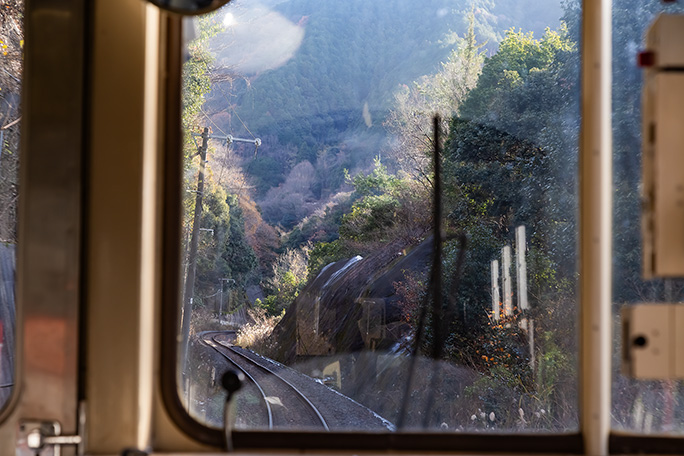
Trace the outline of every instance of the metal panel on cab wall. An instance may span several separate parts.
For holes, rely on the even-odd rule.
[[[643,272],[646,279],[657,277],[684,277],[684,187],[684,129],[681,125],[681,120],[684,116],[684,48],[680,45],[684,39],[684,15],[662,15],[653,22],[646,35],[647,50],[641,55],[641,63],[645,68],[643,91],[642,128],[643,156],[642,179],[642,208]]]
[[[622,315],[623,344],[622,349],[622,369],[625,374],[638,379],[656,380],[679,379],[684,378],[684,331],[679,330],[684,326],[684,304],[644,303],[623,308]]]
[[[69,1],[27,0],[25,7],[25,55],[22,130],[20,216],[18,231],[17,298],[19,312],[18,403],[11,420],[3,424],[3,432],[12,424],[24,419],[52,420],[59,422],[64,433],[71,434],[77,432],[78,386],[78,321],[80,294],[80,240],[81,230],[84,42],[84,1]],[[1,439],[0,453],[5,454],[6,439]],[[72,449],[64,449],[62,455],[74,454]]]
[[[684,116],[684,72],[659,72],[646,81],[644,107],[645,125],[643,185],[644,199],[644,256],[646,277],[684,277],[684,205],[684,129],[681,125],[681,120]]]

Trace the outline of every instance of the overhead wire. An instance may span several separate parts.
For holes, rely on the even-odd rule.
[[[231,106],[230,107],[231,109],[243,126],[247,132],[251,135],[253,139],[256,139],[255,135],[253,134],[242,120],[241,118],[235,109]]]
[[[236,187],[226,187],[226,190],[231,194],[237,195],[239,199],[246,189],[249,188],[246,176],[249,172],[249,170],[256,158],[258,148],[258,144],[254,153],[254,158],[244,167],[238,166],[237,168],[241,169],[240,185]],[[250,134],[253,139],[257,139],[255,136],[240,117],[232,106],[227,95],[219,83],[216,85],[223,96],[227,105],[236,116],[246,131]],[[224,131],[208,114],[205,110],[200,107],[200,111],[205,118],[222,134],[227,137],[231,136]],[[223,179],[223,172],[229,167],[227,163],[225,164],[221,164],[221,170],[219,174],[217,182],[220,186]],[[198,146],[194,137],[192,138],[196,146]],[[229,145],[227,142],[226,146],[228,150]]]
[[[213,126],[217,128],[223,135],[228,136],[229,136],[221,127],[217,125],[205,111],[201,108],[200,107],[200,111],[213,125]]]
[[[249,134],[253,139],[257,139],[256,137],[246,125],[232,105],[228,96],[220,83],[215,85],[219,90],[225,100],[228,107],[235,115],[238,119],[243,127]],[[248,174],[251,166],[252,166],[256,159],[258,148],[257,146],[254,153],[254,159],[249,162],[243,169],[243,174]],[[238,195],[241,195],[247,187],[247,179],[242,179],[241,186],[234,188],[239,191]],[[226,133],[222,131],[225,136]]]
[[[230,136],[215,122],[211,118],[206,112],[205,110],[200,107],[200,111],[212,125],[226,137]],[[220,173],[218,177],[218,183],[220,184],[223,176],[223,172],[225,168],[225,166],[220,167],[222,168]]]
[[[241,118],[230,102],[228,96],[225,92],[221,86],[221,84],[217,84],[217,86],[219,90],[222,94],[227,103],[228,106],[238,119],[242,125],[245,130],[251,135],[253,139],[256,139],[256,137],[250,130]]]

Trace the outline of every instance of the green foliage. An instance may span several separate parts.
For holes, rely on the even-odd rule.
[[[340,227],[340,239],[355,244],[357,249],[361,249],[361,244],[366,244],[365,248],[399,238],[416,239],[425,234],[429,224],[429,214],[416,209],[423,206],[426,195],[409,179],[402,179],[390,174],[377,157],[373,169],[368,175],[361,174],[346,178],[355,189],[352,196],[357,198],[351,207],[351,211],[344,215]]]
[[[275,316],[281,314],[285,311],[298,295],[303,283],[298,280],[289,270],[283,276],[279,282],[278,287],[272,290],[273,294],[268,295],[262,305],[269,315]]]
[[[526,344],[527,333],[519,328],[520,317],[505,317],[501,315],[499,322],[492,321],[486,333],[479,340],[478,354],[482,359],[486,374],[471,386],[466,388],[466,397],[472,399],[479,409],[487,414],[494,412],[498,425],[506,428],[523,426],[529,428],[549,429],[573,420],[568,414],[567,406],[576,400],[576,367],[573,354],[568,353],[568,347],[562,347],[558,345],[559,336],[552,331],[544,331],[537,338],[536,363],[534,372],[531,371],[528,357],[529,349]],[[476,421],[481,426],[494,424],[486,420]]]
[[[217,19],[216,13],[202,16],[198,20],[198,27],[199,33],[197,38],[188,44],[188,59],[183,63],[182,78],[182,124],[185,131],[193,130],[199,114],[205,101],[205,96],[211,91],[210,68],[215,59],[208,49],[209,40],[222,29],[222,25]]]
[[[270,295],[262,301],[258,299],[255,302],[255,307],[263,309],[269,315],[273,316],[282,313],[282,306],[280,302],[278,302],[278,295]]]
[[[307,276],[308,250],[307,246],[299,249],[288,249],[281,255],[278,258],[272,266],[271,276],[263,285],[267,295],[266,300],[260,304],[272,316],[279,315],[287,309],[297,296],[305,284]]]
[[[570,356],[557,343],[552,331],[546,331],[538,338],[540,346],[539,354],[537,360],[536,383],[540,400],[548,404],[552,403],[552,396],[565,379],[574,377],[576,375],[575,370],[575,365],[570,360]]]
[[[258,265],[256,256],[252,248],[248,244],[244,228],[244,218],[236,196],[226,194],[222,187],[210,186],[205,192],[204,204],[201,220],[200,242],[198,250],[196,288],[197,304],[205,300],[214,303],[218,298],[217,289],[224,289],[227,285],[231,289],[244,289]],[[239,306],[242,302],[235,302],[233,306]],[[235,293],[236,297],[241,297],[241,293]]]
[[[230,259],[230,267],[233,278],[236,280],[237,284],[242,286],[246,284],[250,273],[257,267],[257,260],[253,250],[249,245],[245,235],[244,220],[242,212],[236,195],[228,195],[227,200],[232,214],[230,226],[230,236],[226,250],[226,254]]]
[[[539,198],[548,182],[548,167],[547,152],[532,142],[506,133],[482,123],[453,119],[449,140],[445,148],[445,163],[446,185],[454,189],[460,187],[461,195],[468,197],[468,205],[459,204],[453,206],[452,219],[459,220],[478,215],[476,211],[486,211],[482,215],[503,221],[508,226],[526,223],[536,225],[542,223],[544,200]],[[469,212],[463,213],[463,208]]]
[[[289,233],[283,247],[290,248],[298,248],[309,243],[326,243],[334,241],[339,238],[339,227],[342,221],[343,215],[351,209],[351,203],[348,195],[340,201],[330,207],[325,208],[322,214],[314,214],[306,218]]]
[[[400,206],[399,198],[401,189],[401,181],[392,175],[388,174],[386,167],[376,157],[373,170],[366,176],[359,174],[352,178],[347,174],[347,180],[354,188],[354,195],[358,198],[353,204],[350,212],[344,215],[340,227],[340,236],[344,239],[356,241],[366,241],[378,238],[382,238],[389,233],[389,229],[395,222],[398,210]]]
[[[195,121],[196,117],[201,111],[202,106],[204,102],[204,97],[211,89],[211,83],[209,75],[209,67],[213,59],[208,51],[198,46],[190,55],[190,59],[183,64],[183,83],[182,92],[183,116],[182,123],[185,129],[191,129]]]
[[[505,129],[510,126],[517,125],[516,132],[520,131],[520,126],[527,124],[516,117],[512,117],[510,111],[522,113],[529,110],[534,112],[545,111],[560,106],[555,103],[564,92],[562,86],[557,90],[548,90],[553,85],[542,81],[549,74],[554,82],[560,82],[559,66],[565,61],[567,55],[576,51],[576,45],[569,39],[567,27],[563,24],[558,32],[547,29],[540,40],[536,40],[531,32],[525,33],[512,29],[507,32],[504,40],[500,43],[498,52],[485,61],[477,86],[471,93],[461,111],[461,117],[473,119],[485,119],[498,122]],[[541,130],[533,130],[547,119],[543,116],[535,127],[525,128],[523,137],[536,138],[530,134]],[[551,99],[531,96],[540,90],[545,90]],[[535,91],[534,84],[546,84]]]
[[[340,234],[343,238],[355,241],[364,241],[375,239],[380,236],[382,241],[389,241],[382,234],[389,233],[388,229],[394,224],[395,220],[396,212],[400,204],[396,198],[388,194],[381,195],[370,195],[363,198],[358,202],[354,204],[351,213],[344,215],[340,229]]]
[[[574,294],[574,194],[572,185],[576,134],[575,124],[559,121],[558,117],[571,117],[575,106],[576,74],[569,67],[576,49],[564,26],[559,32],[546,31],[539,41],[529,33],[509,31],[496,54],[486,60],[476,85],[462,93],[461,116],[451,120],[443,155],[445,182],[444,206],[448,229],[466,232],[469,241],[462,277],[445,277],[446,284],[460,283],[453,305],[458,317],[450,325],[447,352],[452,360],[473,366],[488,376],[477,393],[488,409],[509,417],[517,399],[535,389],[525,334],[517,326],[517,317],[508,317],[510,321],[493,325],[487,315],[490,307],[490,261],[499,256],[502,246],[510,242],[512,230],[518,225],[527,225],[530,235],[530,286],[532,303],[547,312],[557,305],[569,306]],[[357,251],[371,250],[373,246],[396,239],[401,227],[411,226],[408,214],[425,213],[429,194],[416,194],[415,180],[394,176],[377,160],[371,173],[346,178],[354,188],[352,208],[342,218],[339,240],[315,245],[309,258],[309,274],[315,274],[326,264]],[[563,364],[559,355],[573,343],[559,333],[559,338],[542,345],[543,377],[547,378]],[[445,105],[455,105],[442,85],[447,79],[442,75],[417,85],[417,94],[442,99]],[[460,252],[456,241],[448,241],[444,249],[444,271],[453,271]],[[478,51],[471,28],[466,47],[471,63]],[[417,296],[407,300],[406,319],[413,320]],[[409,92],[404,101],[408,107],[412,100]],[[396,128],[408,128],[407,124],[396,123]],[[397,287],[406,291],[400,282]]]
[[[315,244],[309,253],[308,268],[308,275],[307,280],[313,280],[324,267],[329,264],[350,256],[350,252],[343,242],[339,240],[337,240],[330,242],[320,242]]]
[[[199,243],[197,261],[197,275],[198,289],[206,289],[209,295],[219,284],[219,279],[227,276],[230,270],[229,257],[224,256],[225,250],[230,233],[230,209],[226,201],[225,192],[219,188],[215,188],[205,192],[202,214],[200,220],[200,225],[202,229],[199,233],[200,238]]]
[[[471,90],[476,86],[481,72],[485,54],[481,49],[484,47],[485,43],[478,44],[475,32],[475,19],[473,11],[468,16],[468,29],[463,38],[456,37],[453,48],[449,54],[447,60],[441,63],[441,67],[438,72],[433,75],[421,78],[415,85],[417,91],[426,97],[431,112],[424,112],[429,117],[435,113],[439,113],[446,117],[459,112],[461,105]]]
[[[444,209],[449,230],[466,232],[468,243],[458,293],[450,304],[456,311],[457,319],[451,323],[446,352],[451,360],[472,366],[485,375],[468,389],[468,397],[474,405],[473,426],[528,426],[546,428],[569,418],[554,410],[573,401],[572,388],[559,379],[570,374],[571,362],[568,354],[576,351],[576,341],[567,322],[574,321],[567,312],[575,306],[574,216],[575,204],[573,180],[575,176],[577,124],[566,120],[576,114],[577,73],[572,67],[576,50],[564,25],[559,32],[546,31],[542,39],[536,41],[531,33],[509,31],[496,54],[486,59],[480,77],[461,105],[459,115],[451,119],[442,158],[444,174]],[[513,230],[518,224],[528,227],[528,289],[533,311],[546,316],[537,339],[536,370],[531,370],[527,332],[519,328],[520,315],[503,316],[495,323],[491,317],[490,261],[500,257],[502,247],[511,243]],[[455,284],[456,278],[450,277],[460,252],[457,241],[448,241],[444,247],[445,284]]]
[[[400,182],[395,176],[389,174],[386,167],[382,164],[380,158],[376,157],[374,161],[374,166],[372,171],[367,175],[358,174],[353,178],[345,171],[346,179],[354,188],[356,196],[362,198],[369,196],[376,196],[384,193],[393,192],[399,186]]]

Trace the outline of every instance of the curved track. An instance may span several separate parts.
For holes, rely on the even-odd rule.
[[[268,428],[312,428],[329,430],[329,426],[320,412],[300,390],[275,372],[256,360],[240,352],[219,339],[216,334],[208,333],[202,336],[203,341],[219,353],[245,375],[259,392],[267,414]]]

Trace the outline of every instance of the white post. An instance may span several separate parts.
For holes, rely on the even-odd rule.
[[[521,225],[516,228],[516,270],[518,310],[523,311],[529,308],[527,292],[527,281],[526,260],[525,256],[526,252],[526,234],[525,226]]]
[[[499,275],[499,264],[498,260],[491,260],[491,284],[492,306],[492,312],[494,321],[498,321],[500,316],[500,298]]]
[[[530,318],[528,325],[528,338],[530,353],[530,365],[531,371],[535,376],[535,365],[536,367],[535,358],[534,332],[534,320]]]
[[[507,245],[502,248],[502,265],[503,293],[504,315],[509,316],[513,314],[512,293],[512,288],[510,272],[511,264],[511,247]]]

